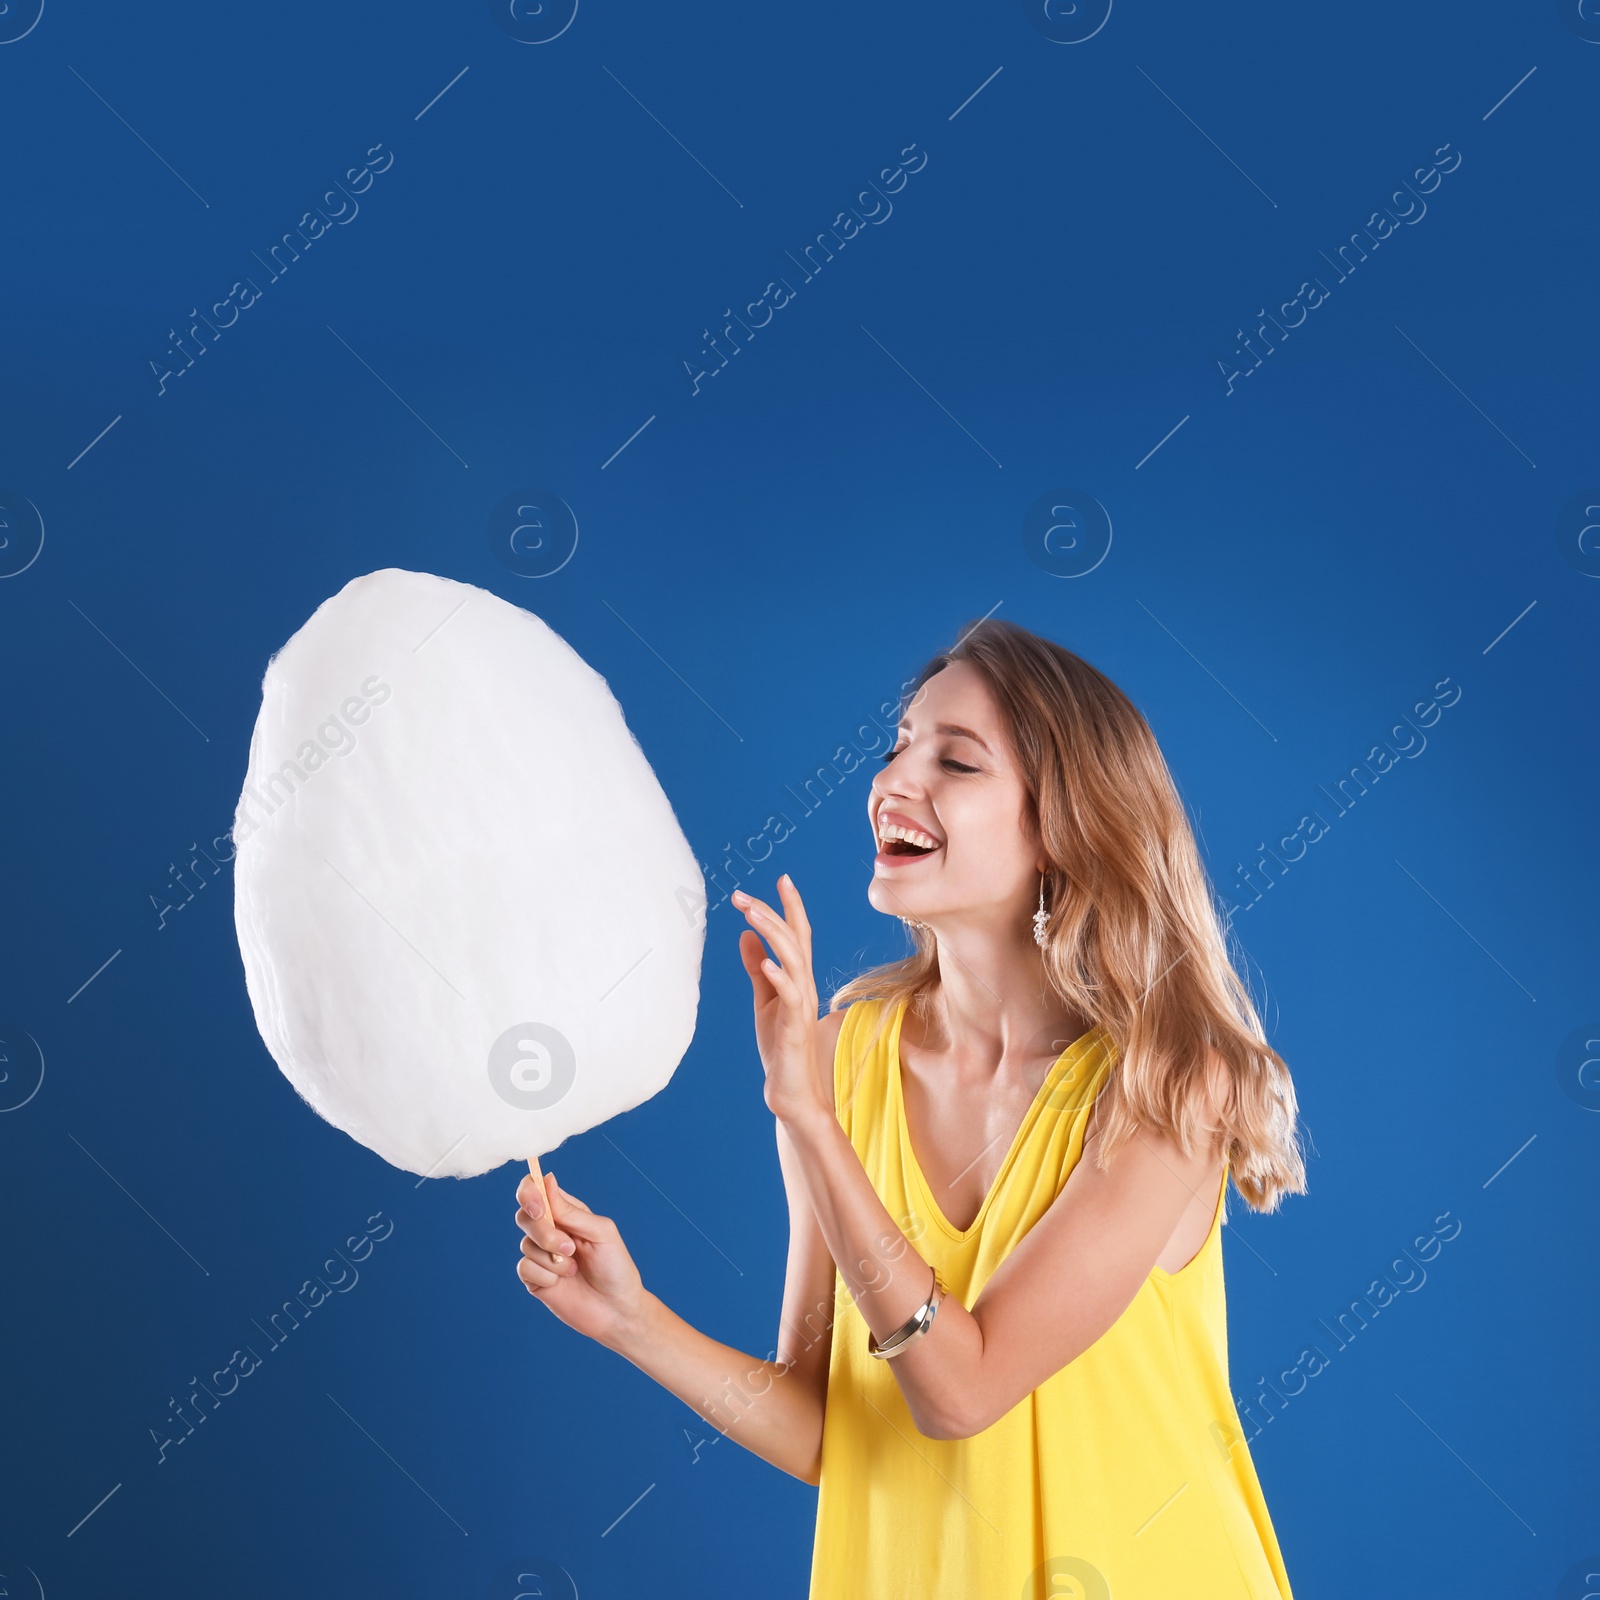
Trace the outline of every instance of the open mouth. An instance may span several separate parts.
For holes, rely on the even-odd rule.
[[[881,856],[893,858],[910,858],[930,855],[941,847],[940,842],[931,835],[916,827],[892,822],[881,826],[879,832],[879,851]]]
[[[924,856],[930,854],[936,846],[932,847],[918,845],[904,839],[897,838],[886,841],[882,846],[882,853],[894,856]]]

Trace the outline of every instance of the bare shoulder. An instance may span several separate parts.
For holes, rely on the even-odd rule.
[[[836,1010],[824,1013],[818,1020],[819,1037],[831,1054],[836,1047],[848,1008],[842,1007]]]
[[[824,1078],[825,1091],[831,1103],[837,1103],[836,1075],[836,1060],[840,1035],[848,1008],[842,1007],[823,1014],[817,1021],[818,1066]]]
[[[1197,1153],[1185,1156],[1174,1133],[1142,1122],[1139,1127],[1140,1141],[1170,1156],[1177,1155],[1186,1165],[1197,1162],[1206,1173],[1221,1163],[1224,1134],[1234,1115],[1235,1093],[1232,1073],[1225,1058],[1213,1050],[1208,1049],[1198,1079]],[[1101,1105],[1097,1099],[1086,1133],[1084,1155],[1093,1157],[1099,1149],[1103,1132]]]
[[[1227,1062],[1218,1052],[1212,1050],[1207,1052],[1201,1074],[1202,1106],[1205,1131],[1214,1138],[1220,1135],[1231,1119],[1233,1109],[1234,1089],[1232,1074]]]

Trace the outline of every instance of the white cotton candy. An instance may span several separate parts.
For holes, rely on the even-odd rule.
[[[250,999],[263,1040],[289,1081],[322,1116],[394,1165],[421,1175],[467,1177],[550,1151],[566,1139],[642,1102],[666,1085],[694,1034],[704,930],[703,878],[671,807],[604,680],[539,618],[469,584],[390,568],[354,580],[324,604],[270,661],[235,823],[235,920]]]

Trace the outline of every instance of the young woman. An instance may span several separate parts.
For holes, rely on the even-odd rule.
[[[757,1360],[698,1333],[645,1288],[615,1226],[545,1177],[518,1187],[522,1282],[564,1322],[622,1354],[742,1445],[820,1490],[811,1585],[813,1600],[1024,1600],[1061,1594],[1108,1600],[1290,1600],[1288,1577],[1229,1389],[1221,1236],[1227,1181],[1258,1211],[1306,1188],[1293,1085],[1232,965],[1189,824],[1149,725],[1118,687],[1070,651],[1014,625],[983,620],[923,669],[867,805],[878,848],[868,901],[909,926],[914,953],[844,985],[818,1020],[809,921],[793,883],[779,879],[780,910],[740,892],[732,897],[751,925],[740,937],[792,1224],[776,1361]]]

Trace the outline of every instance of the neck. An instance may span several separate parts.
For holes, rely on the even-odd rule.
[[[937,931],[939,979],[922,1042],[925,1048],[979,1057],[997,1068],[1003,1058],[1035,1054],[1055,1055],[1090,1025],[1061,1002],[1046,980],[1041,953],[1028,930],[1013,932],[956,927]],[[1039,1046],[1039,1040],[1062,1040],[1052,1049]]]

